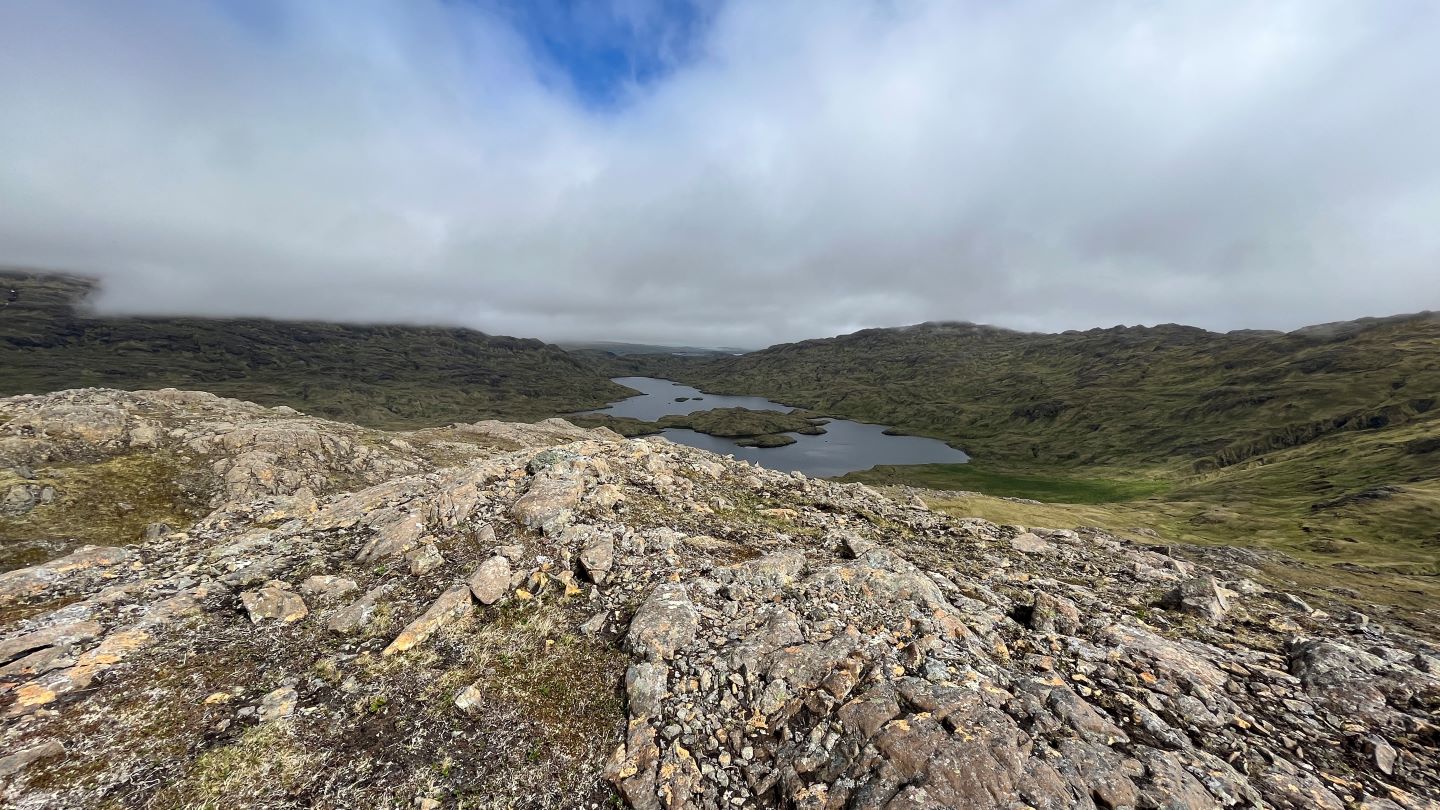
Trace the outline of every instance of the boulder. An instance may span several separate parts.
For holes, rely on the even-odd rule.
[[[410,623],[382,652],[383,657],[407,651],[425,640],[436,631],[469,613],[473,607],[471,589],[466,585],[462,584],[453,586],[434,601],[424,614]]]
[[[1202,618],[1213,623],[1221,622],[1229,610],[1228,600],[1214,578],[1208,575],[1187,579],[1161,597],[1161,606],[1167,609],[1175,610]]]
[[[630,624],[626,639],[627,649],[649,660],[669,660],[679,648],[694,640],[699,624],[699,617],[684,585],[679,583],[666,583],[656,588],[640,607]]]
[[[1029,555],[1047,555],[1056,553],[1058,549],[1051,543],[1030,532],[1024,532],[1017,535],[1010,540],[1010,547],[1016,551]]]
[[[512,573],[509,559],[502,555],[496,554],[480,565],[467,582],[468,586],[476,601],[483,605],[493,605],[508,596]]]
[[[252,622],[258,625],[262,620],[273,619],[287,624],[301,620],[310,613],[302,597],[294,591],[287,582],[272,580],[259,589],[243,592],[240,596],[244,608]]]
[[[586,490],[586,469],[583,464],[572,461],[559,461],[545,467],[535,474],[525,495],[516,501],[511,512],[516,521],[529,530],[550,534],[557,533],[569,521]]]

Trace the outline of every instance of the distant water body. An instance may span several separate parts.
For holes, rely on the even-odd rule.
[[[733,440],[678,428],[665,429],[663,436],[672,441],[753,462],[769,469],[800,472],[815,477],[831,477],[880,465],[899,465],[967,462],[968,455],[937,440],[919,437],[885,435],[886,427],[833,418],[823,426],[827,432],[821,435],[788,434],[797,439],[795,444],[773,448],[740,447]],[[717,396],[667,380],[644,377],[619,377],[613,381],[642,393],[594,412],[651,421],[670,415],[680,415],[717,408],[739,408],[788,412],[790,407],[758,397]]]

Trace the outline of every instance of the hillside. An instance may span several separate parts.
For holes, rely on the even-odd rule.
[[[493,417],[533,419],[600,405],[629,393],[569,353],[536,340],[493,336],[467,329],[388,325],[351,325],[247,319],[94,317],[84,308],[96,282],[81,277],[0,270],[0,394],[32,393],[87,386],[127,388],[192,387],[271,405],[288,405],[318,414],[373,426],[410,427]]]
[[[616,360],[621,371],[667,376],[714,393],[758,395],[829,414],[877,422],[949,441],[974,456],[971,465],[942,468],[894,468],[855,479],[1068,501],[1085,499],[1098,480],[1125,482],[1147,508],[1137,524],[1184,532],[1190,540],[1275,544],[1293,551],[1420,572],[1440,572],[1440,315],[1422,314],[1312,327],[1289,333],[1247,332],[1220,334],[1183,326],[1123,327],[1056,334],[1031,334],[968,324],[927,324],[782,345],[742,356],[705,361],[647,357]]]
[[[5,536],[48,525],[65,537],[91,520],[67,502],[170,522],[96,543],[48,547],[29,566],[0,574],[0,805],[16,808],[605,808],[1046,808],[1433,808],[1440,795],[1434,719],[1440,700],[1435,604],[1400,610],[1283,554],[1123,540],[1104,532],[1037,529],[950,516],[867,487],[769,471],[662,440],[630,440],[552,420],[533,425],[486,422],[394,434],[193,392],[88,390],[0,399],[0,468],[19,478],[5,493]],[[189,506],[173,511],[153,487],[168,480]],[[137,482],[131,463],[170,465]]]
[[[685,381],[718,393],[761,394],[792,404],[887,424],[946,439],[979,456],[1060,464],[1182,464],[1198,471],[1228,466],[1335,432],[1399,425],[1435,414],[1440,401],[1440,315],[1424,314],[1279,333],[1250,332],[1219,334],[1184,326],[1122,327],[1056,334],[1033,334],[967,324],[926,324],[910,328],[868,330],[835,338],[780,345],[757,352],[700,363],[669,362]]]

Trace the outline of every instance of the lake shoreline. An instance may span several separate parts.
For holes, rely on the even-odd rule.
[[[936,438],[900,434],[890,426],[844,419],[757,397],[721,395],[699,390],[669,379],[646,377],[616,377],[611,382],[638,393],[602,408],[570,415],[581,424],[609,427],[628,436],[661,435],[672,441],[753,462],[768,468],[800,472],[817,477],[836,477],[882,465],[963,464],[970,460],[964,451]]]

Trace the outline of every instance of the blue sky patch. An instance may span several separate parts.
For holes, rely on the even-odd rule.
[[[544,0],[538,3],[521,0],[465,0],[499,13],[525,40],[541,65],[541,77],[567,85],[588,107],[607,108],[621,105],[631,94],[650,85],[692,60],[714,12],[715,0],[616,0],[612,2],[583,2],[579,0]]]

